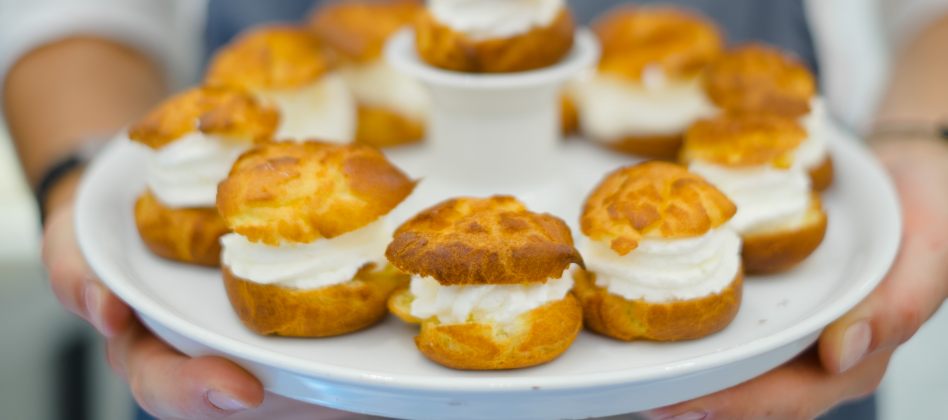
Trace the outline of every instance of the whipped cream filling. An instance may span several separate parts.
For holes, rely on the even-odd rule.
[[[551,25],[565,5],[565,0],[428,0],[428,9],[437,21],[476,40],[507,38],[525,33],[537,27],[543,27]]]
[[[596,274],[596,285],[628,300],[644,300],[652,302],[661,302],[696,299],[721,292],[733,281],[740,268],[740,255],[741,241],[737,233],[725,225],[712,230],[701,237],[678,239],[644,238],[636,249],[624,256],[620,256],[610,248],[608,243],[586,239],[580,249],[588,270]]]
[[[802,224],[810,207],[811,193],[811,181],[807,173],[793,169],[784,170],[766,166],[743,168],[731,168],[697,160],[690,165],[690,170],[704,177],[728,196],[737,205],[737,213],[729,223],[741,234],[776,230],[795,227]]]
[[[587,75],[575,83],[573,89],[580,112],[581,125],[594,139],[606,142],[617,141],[629,136],[678,135],[685,132],[692,123],[699,119],[715,115],[717,110],[706,96],[698,78],[677,82],[667,80],[662,71],[655,66],[646,70],[641,82],[630,81],[616,76],[598,73]]]
[[[428,92],[420,82],[403,73],[396,70],[385,59],[378,59],[371,62],[347,67],[342,70],[342,74],[345,79],[355,98],[359,103],[388,109],[414,120],[426,120],[429,111],[430,101]]]
[[[337,73],[331,73],[323,76],[317,81],[307,86],[294,90],[266,91],[258,92],[259,97],[276,105],[280,112],[280,124],[274,138],[278,140],[287,140],[304,141],[313,139],[338,143],[349,143],[354,139],[356,127],[356,104],[342,76]]]
[[[379,269],[386,264],[384,253],[392,234],[388,216],[354,231],[329,239],[319,239],[311,243],[303,244],[285,243],[277,246],[255,243],[234,232],[222,237],[222,263],[237,277],[260,284],[273,284],[295,289],[312,290],[343,283],[352,280],[358,271],[368,264],[375,263]]]
[[[818,98],[814,98],[811,103],[811,112],[800,119],[801,124],[807,133],[807,139],[799,146],[794,159],[794,165],[805,170],[811,170],[820,166],[825,160],[828,154],[827,137],[828,136],[826,124],[829,117],[824,101]]]
[[[233,164],[242,153],[251,147],[250,143],[224,139],[198,132],[191,132],[154,152],[148,160],[146,172],[146,183],[149,189],[161,203],[170,208],[200,208],[215,207],[218,183],[227,177]]]
[[[443,286],[435,279],[428,277],[413,276],[409,287],[414,299],[411,305],[410,314],[420,319],[435,317],[443,324],[463,323],[471,321],[501,323],[510,321],[522,314],[551,302],[563,299],[573,286],[572,277],[566,269],[559,279],[550,279],[545,283],[539,283],[507,285],[479,285]]]

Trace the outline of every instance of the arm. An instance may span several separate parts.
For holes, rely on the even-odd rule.
[[[232,362],[216,357],[187,358],[160,341],[138,323],[127,306],[101,285],[84,261],[75,241],[73,225],[72,200],[79,174],[76,170],[51,188],[44,211],[48,215],[43,244],[43,256],[53,290],[66,308],[85,319],[107,338],[110,363],[130,384],[137,401],[151,413],[162,417],[191,418],[221,417],[260,404],[263,398],[263,388],[253,376]],[[8,123],[28,179],[33,185],[54,162],[75,151],[91,138],[112,135],[158,100],[164,92],[162,73],[152,61],[134,49],[99,38],[73,37],[37,48],[21,57],[11,69],[4,81],[3,101]]]
[[[16,145],[25,174],[31,186],[36,187],[40,177],[57,161],[74,152],[91,139],[110,136],[160,98],[164,89],[161,72],[148,58],[125,46],[98,38],[74,37],[44,46],[27,54],[12,67],[5,80],[3,101],[8,127]],[[46,212],[67,201],[77,177],[71,175],[53,189]]]
[[[894,180],[899,193],[905,220],[903,242],[899,257],[887,277],[867,299],[824,331],[816,348],[776,370],[730,389],[702,398],[651,412],[649,417],[662,418],[685,414],[706,415],[710,418],[813,418],[843,402],[871,394],[881,381],[893,352],[915,334],[948,297],[948,199],[948,142],[931,137],[919,138],[890,138],[873,144],[873,149]],[[948,116],[948,92],[944,80],[948,67],[948,15],[944,15],[916,37],[904,50],[892,75],[887,94],[878,114],[878,124],[931,123]]]

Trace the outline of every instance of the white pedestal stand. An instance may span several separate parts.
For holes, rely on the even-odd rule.
[[[490,194],[537,190],[553,180],[552,173],[559,169],[562,141],[560,126],[560,95],[565,82],[596,62],[599,52],[598,43],[588,31],[578,31],[573,51],[559,64],[535,71],[507,74],[471,74],[442,70],[428,65],[416,55],[413,32],[405,31],[394,37],[387,48],[387,59],[397,69],[425,83],[430,89],[432,104],[427,140],[423,150],[412,151],[421,156],[420,174],[424,181],[452,185],[460,192]],[[409,164],[409,171],[420,166]]]

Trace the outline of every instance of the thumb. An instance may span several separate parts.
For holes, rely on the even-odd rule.
[[[938,309],[945,299],[948,282],[948,268],[944,254],[921,238],[907,237],[899,257],[888,276],[870,296],[851,311],[825,329],[819,341],[819,352],[822,363],[828,371],[838,373],[846,371],[858,364],[868,355],[883,350],[891,350],[908,341],[918,330]]]

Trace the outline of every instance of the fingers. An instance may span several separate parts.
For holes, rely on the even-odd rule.
[[[792,419],[815,418],[842,402],[868,395],[876,389],[884,374],[891,352],[875,354],[863,363],[844,374],[838,375],[826,372],[821,366],[815,354],[810,352],[785,365],[764,375],[724,391],[684,403],[644,413],[648,419]]]
[[[824,330],[819,343],[819,352],[824,365],[830,372],[842,372],[855,366],[864,357],[875,352],[894,349],[912,337],[926,320],[934,314],[948,295],[948,219],[943,217],[948,211],[948,197],[943,190],[948,187],[948,154],[927,143],[886,145],[880,152],[880,156],[892,174],[899,192],[905,219],[903,241],[899,256],[888,276],[865,301]]]
[[[138,323],[134,323],[131,327],[108,343],[109,362],[121,375],[127,378],[136,401],[149,413],[160,418],[200,419],[209,418],[222,418],[234,413],[259,406],[263,402],[264,392],[261,383],[244,369],[229,361],[218,357],[206,357],[190,358],[180,354],[159,340]]]
[[[87,265],[77,246],[73,229],[71,208],[66,208],[52,214],[48,220],[44,234],[43,249],[43,260],[47,269],[53,291],[64,307],[87,321],[106,337],[111,337],[123,330],[128,324],[132,314],[127,306],[101,285]]]

